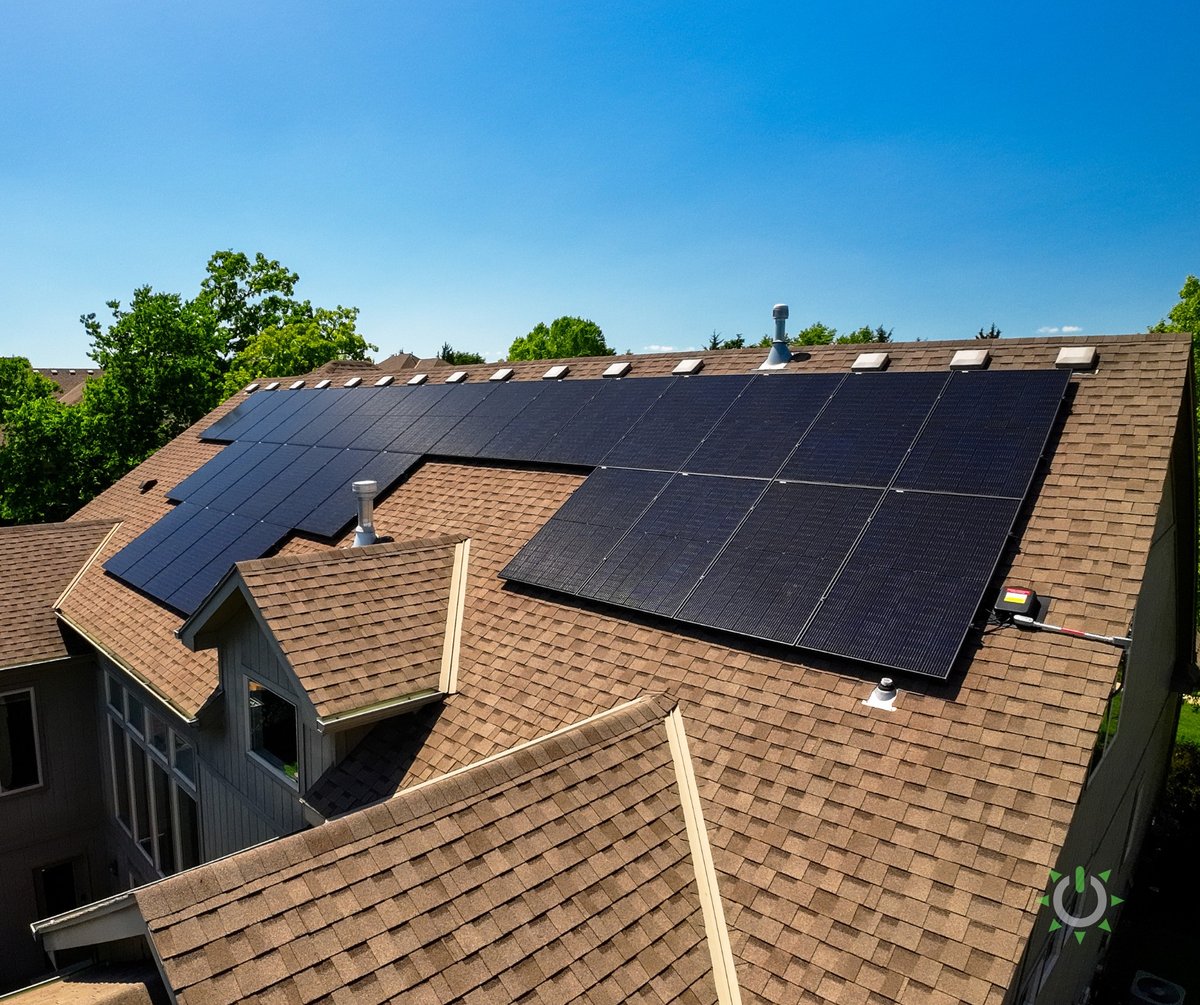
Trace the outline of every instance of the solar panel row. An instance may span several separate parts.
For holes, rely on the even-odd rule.
[[[373,477],[385,491],[426,455],[595,467],[587,481],[502,572],[508,579],[711,627],[945,677],[1034,472],[1069,377],[1064,371],[974,372],[720,376],[281,391],[252,395],[202,435],[230,445],[168,494],[181,505],[107,563],[106,569],[178,609],[189,612],[243,551],[272,547],[291,529],[332,537],[354,518],[351,481]],[[906,572],[925,582],[922,594],[898,582]]]

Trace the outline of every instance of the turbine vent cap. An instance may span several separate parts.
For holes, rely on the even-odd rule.
[[[773,308],[772,314],[774,319],[779,320],[785,320],[789,318],[789,309],[787,304],[776,304]]]

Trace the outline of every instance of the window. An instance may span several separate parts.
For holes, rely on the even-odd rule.
[[[109,702],[109,747],[113,784],[113,801],[116,818],[162,876],[201,863],[199,812],[195,792],[195,748],[168,726],[166,720],[148,707],[111,677],[106,683]],[[122,721],[122,708],[128,710],[128,720]]]
[[[33,692],[29,689],[0,694],[0,796],[41,785],[40,764]]]
[[[248,694],[250,749],[257,757],[294,784],[298,782],[298,754],[296,709],[290,702],[253,680],[248,679]]]

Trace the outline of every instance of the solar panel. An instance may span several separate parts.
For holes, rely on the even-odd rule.
[[[353,481],[374,480],[379,483],[380,492],[385,491],[421,460],[420,455],[356,450],[341,450],[328,467],[312,478],[306,486],[305,497],[314,503],[308,513],[294,524],[295,529],[320,536],[331,537],[342,531],[356,516],[356,504],[350,487]]]
[[[135,587],[160,599],[166,598],[150,588],[150,583],[181,556],[187,555],[192,547],[216,527],[226,514],[185,502],[180,504],[158,523],[167,523],[170,533],[155,539],[150,547],[144,549],[140,557],[121,571],[117,571],[112,561],[106,564],[107,569]],[[119,560],[124,557],[123,552],[114,557]],[[151,528],[144,537],[152,533],[156,528]]]
[[[189,493],[188,501],[200,506],[210,506],[226,513],[233,512],[261,486],[284,470],[307,448],[275,443],[254,443],[234,461],[206,482]]]
[[[287,443],[309,423],[322,414],[327,406],[326,389],[299,389],[275,392],[289,396],[290,400],[254,426],[249,437],[265,441]]]
[[[832,581],[883,494],[881,490],[816,484],[773,482],[676,615],[681,620],[751,636],[793,644]]]
[[[898,487],[1021,498],[1025,495],[1070,379],[1068,370],[1033,371],[972,371],[954,373],[895,482]]]
[[[192,613],[236,562],[262,557],[289,533],[289,528],[257,520],[244,525],[243,518],[231,515],[220,526],[223,547],[216,555],[194,572],[183,569],[185,574],[182,584],[163,600],[171,606],[187,614]],[[201,556],[189,555],[185,566],[199,560]],[[227,526],[229,533],[224,533]]]
[[[105,570],[131,582],[128,573],[135,565],[155,549],[184,524],[190,514],[202,508],[182,504],[170,510],[146,530],[104,563]]]
[[[948,378],[949,373],[901,372],[849,374],[779,473],[782,478],[826,483],[886,487],[894,476]]]
[[[603,463],[607,465],[678,470],[706,435],[754,379],[751,375],[726,375],[699,379],[677,380],[668,386],[604,457]]]
[[[252,414],[269,405],[274,400],[272,394],[265,393],[261,394],[252,394],[246,397],[234,408],[204,430],[200,435],[201,440],[220,442],[229,442],[237,437],[229,436],[229,431],[237,424],[248,419]]]
[[[674,615],[719,550],[724,546],[765,487],[761,482],[715,476],[677,475],[665,487],[629,531],[604,558],[600,566],[579,591],[581,596],[657,614]]]
[[[536,458],[549,463],[595,466],[642,416],[676,378],[662,377],[595,381],[600,386],[597,392],[579,408],[571,418],[561,423]]]
[[[216,455],[166,493],[167,498],[176,502],[187,500],[191,494],[231,465],[237,463],[255,444],[250,441],[241,441],[227,445]]]
[[[774,476],[818,413],[845,378],[843,374],[802,375],[778,374],[757,376],[737,398],[714,428],[708,432],[700,446],[684,465],[688,471],[762,478]]]
[[[497,431],[513,421],[522,410],[532,402],[543,389],[543,385],[533,382],[521,382],[516,384],[497,384],[492,394],[484,399],[432,446],[430,453],[437,455],[459,457],[477,457],[496,435]]]
[[[891,490],[808,628],[799,637],[796,643],[804,647],[943,679],[947,677],[992,575],[1020,505],[1020,500]]]
[[[539,458],[546,446],[566,423],[601,390],[605,382],[600,380],[540,382],[535,385],[539,390],[535,397],[522,409],[481,448],[478,456],[496,460],[531,461]]]
[[[301,410],[301,420],[297,423],[295,414],[277,429],[275,438],[283,437],[286,443],[314,446],[325,434],[366,403],[369,399],[369,392],[356,388],[330,388],[318,392],[322,397],[318,400],[321,407],[315,413],[303,414],[308,410]]]
[[[578,592],[606,554],[657,496],[670,479],[670,474],[652,471],[606,468],[594,471],[555,514],[499,574],[504,578],[572,593]]]

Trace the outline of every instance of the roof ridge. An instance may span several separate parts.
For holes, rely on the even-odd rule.
[[[374,556],[396,556],[441,548],[458,544],[468,539],[468,534],[457,532],[433,537],[383,542],[359,547],[332,548],[318,552],[290,555],[278,555],[257,559],[249,559],[235,563],[236,568],[243,576],[289,568],[331,566]]]

